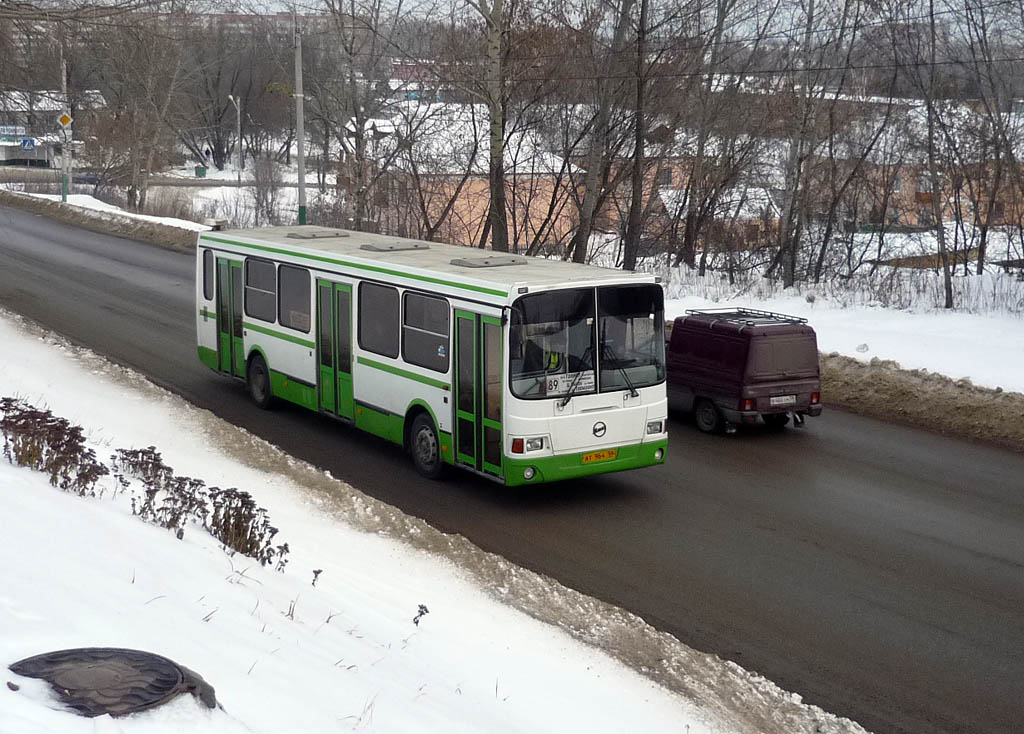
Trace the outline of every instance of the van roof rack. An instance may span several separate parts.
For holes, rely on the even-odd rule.
[[[686,310],[686,315],[710,316],[716,319],[753,326],[759,326],[775,324],[806,324],[808,319],[768,311],[746,308],[718,308],[716,309],[690,309]]]

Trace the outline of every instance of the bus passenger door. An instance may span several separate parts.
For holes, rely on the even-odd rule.
[[[354,399],[352,375],[352,289],[349,284],[334,283],[336,362],[336,380],[337,412],[339,416],[354,420]]]
[[[502,370],[501,323],[497,318],[456,310],[455,433],[457,462],[502,477]]]
[[[351,286],[317,279],[317,317],[318,373],[320,409],[348,419],[354,419],[354,401],[351,368],[352,342]]]
[[[219,371],[245,377],[245,358],[243,342],[243,325],[242,302],[243,294],[242,263],[224,258],[218,258],[216,294],[217,307]]]
[[[317,324],[319,408],[330,413],[337,413],[335,355],[334,338],[335,334],[332,291],[333,287],[331,282],[317,279]]]
[[[482,383],[481,442],[483,451],[482,468],[488,472],[503,476],[502,458],[503,454],[502,423],[502,332],[500,320],[489,316],[479,316],[478,351],[482,351],[481,368],[479,378]]]

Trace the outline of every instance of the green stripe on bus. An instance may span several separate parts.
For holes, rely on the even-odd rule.
[[[522,455],[504,456],[505,482],[507,486],[516,486],[533,483],[551,482],[626,470],[661,464],[665,463],[668,439],[616,447],[616,458],[608,460],[583,463],[583,456],[589,452],[572,453],[531,459]],[[525,468],[531,468],[535,471],[532,479],[527,480],[524,475]],[[660,458],[656,458],[658,450],[662,452]]]
[[[201,240],[231,245],[270,253],[279,254],[379,273],[387,275],[401,277],[500,297],[507,298],[508,292],[490,288],[455,282],[433,277],[413,274],[381,267],[362,264],[349,261],[291,251],[286,249],[266,246],[201,235]]]
[[[311,349],[315,349],[315,343],[298,337],[283,333],[248,322],[243,322],[244,328],[300,345]]]
[[[208,367],[214,370],[219,370],[218,352],[216,350],[201,346],[198,346],[198,354],[200,361]]]
[[[210,311],[204,307],[204,308],[200,309],[199,314],[205,319],[209,318],[210,319],[216,319],[216,312]]]
[[[274,370],[270,370],[271,389],[274,396],[297,404],[314,411],[318,409],[317,400],[317,392],[315,386],[308,385],[301,381],[297,381],[288,375]]]
[[[429,386],[440,388],[446,390],[450,390],[450,385],[442,381],[421,375],[393,366],[359,356],[356,361],[360,364],[425,384]]]

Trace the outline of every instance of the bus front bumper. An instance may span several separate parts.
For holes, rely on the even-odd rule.
[[[584,457],[597,452],[585,452],[533,458],[505,457],[505,485],[510,486],[544,483],[644,467],[664,463],[667,452],[668,438],[655,441],[616,447],[614,458],[585,462]],[[532,470],[533,475],[527,480],[528,469]]]

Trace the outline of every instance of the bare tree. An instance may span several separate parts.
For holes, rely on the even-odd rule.
[[[150,175],[155,169],[165,166],[173,149],[173,136],[170,120],[181,86],[185,49],[184,36],[180,33],[188,18],[183,12],[167,15],[150,15],[124,16],[125,24],[111,28],[93,38],[93,52],[100,60],[95,73],[108,93],[108,107],[91,155],[124,185],[129,208],[141,211],[145,208]]]
[[[579,206],[579,222],[568,255],[574,262],[586,262],[588,243],[593,230],[595,213],[608,187],[611,161],[623,141],[616,134],[619,123],[614,120],[613,114],[627,89],[623,80],[613,73],[628,43],[631,17],[636,0],[618,0],[611,9],[613,13],[610,18],[606,17],[604,5],[598,4],[585,15],[583,26],[592,45],[594,77],[590,82],[590,113],[585,125],[587,144],[584,167],[585,174],[582,184],[583,194]],[[606,43],[603,33],[609,23],[613,26],[610,41]],[[566,24],[571,27],[572,19],[566,17]]]
[[[307,70],[306,93],[312,103],[307,110],[313,125],[322,129],[323,141],[335,140],[341,155],[339,187],[344,189],[348,225],[357,229],[378,228],[384,194],[377,187],[385,180],[400,151],[389,137],[394,134],[394,123],[389,120],[394,112],[394,100],[403,90],[389,88],[394,61],[410,58],[402,43],[409,34],[406,27],[422,18],[426,8],[401,2],[391,3],[380,0],[321,0],[329,21],[325,29],[317,34],[306,33],[309,45],[304,57]]]
[[[976,273],[984,273],[987,251],[988,235],[996,215],[997,204],[1005,181],[1012,178],[1016,180],[1020,195],[1024,195],[1024,177],[1015,153],[1020,141],[1011,114],[1014,98],[1022,93],[1019,80],[1022,72],[1020,61],[1012,61],[1024,40],[1021,36],[1020,25],[1013,16],[1014,12],[1024,12],[1024,4],[987,7],[983,4],[964,0],[962,22],[957,25],[969,55],[963,66],[973,85],[985,124],[979,131],[984,149],[980,166],[975,169],[980,176],[974,197],[974,220],[980,231]]]
[[[254,226],[269,225],[273,226],[279,224],[279,207],[281,183],[281,175],[277,165],[270,155],[254,157],[252,168],[252,184],[250,191],[253,203],[254,219]]]

